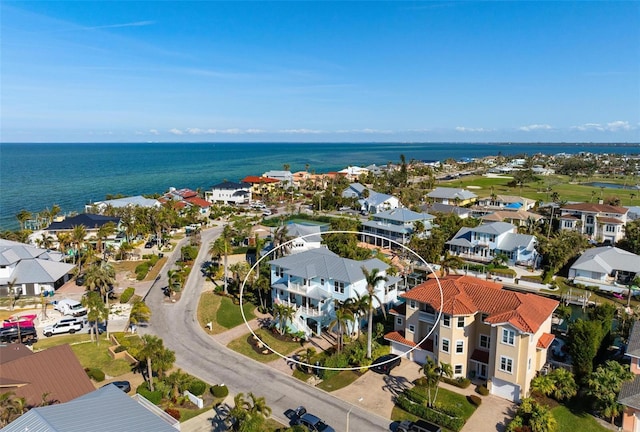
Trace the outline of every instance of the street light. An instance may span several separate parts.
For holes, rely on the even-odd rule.
[[[346,422],[346,432],[349,432],[349,424],[350,414],[355,405],[352,405],[348,411],[347,413]],[[363,398],[361,396],[358,400],[358,402],[362,402],[363,400]]]

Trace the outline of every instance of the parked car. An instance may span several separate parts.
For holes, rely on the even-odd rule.
[[[299,407],[285,411],[285,416],[290,419],[291,425],[301,425],[307,428],[308,431],[313,432],[336,432],[332,427],[328,425],[315,415],[308,413],[304,406],[299,406]]]
[[[377,373],[384,374],[389,374],[393,368],[399,366],[401,362],[401,358],[397,355],[392,354],[388,354],[375,359],[373,363],[372,362],[371,370]]]
[[[80,274],[76,277],[75,284],[78,286],[83,286],[85,282],[86,278],[85,274]]]
[[[36,328],[32,326],[30,327],[16,326],[11,327],[7,327],[0,329],[0,342],[9,343],[15,342],[19,342],[27,344],[35,343],[38,340]]]
[[[441,427],[437,425],[423,420],[419,420],[415,422],[404,420],[398,425],[397,432],[440,432],[442,431]]]
[[[52,302],[54,309],[60,312],[64,315],[70,315],[76,317],[83,316],[87,314],[87,309],[79,301],[71,299],[64,299]]]
[[[112,382],[104,385],[101,387],[105,387],[109,385],[114,385],[121,390],[126,393],[129,393],[131,390],[131,386],[129,381],[114,381]]]
[[[152,248],[154,246],[154,242],[149,241],[145,243],[144,247],[147,248]]]
[[[48,326],[44,328],[43,332],[46,337],[49,337],[55,334],[59,334],[68,333],[73,334],[83,329],[83,322],[75,318],[64,318],[52,325]]]

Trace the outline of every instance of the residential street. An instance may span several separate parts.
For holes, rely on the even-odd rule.
[[[283,424],[289,424],[283,411],[304,404],[309,411],[323,419],[338,431],[347,430],[347,425],[354,431],[384,431],[390,429],[391,421],[355,406],[321,390],[309,386],[277,370],[254,361],[229,350],[217,342],[200,327],[196,318],[197,305],[204,279],[200,271],[202,263],[210,259],[207,252],[210,242],[222,231],[222,226],[202,231],[202,242],[200,252],[182,294],[182,298],[176,303],[165,303],[162,288],[167,285],[166,273],[178,255],[180,247],[186,239],[177,246],[147,296],[146,301],[152,311],[151,326],[139,329],[143,333],[152,333],[161,337],[165,345],[176,353],[176,366],[212,384],[223,383],[227,385],[232,393],[251,392],[259,396],[264,396],[273,411],[272,416]],[[346,416],[351,409],[348,424]]]

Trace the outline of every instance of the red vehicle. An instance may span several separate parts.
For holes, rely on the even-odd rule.
[[[24,315],[12,316],[7,319],[2,321],[2,328],[15,327],[19,326],[21,327],[34,327],[34,321],[38,315],[35,314],[28,314]]]

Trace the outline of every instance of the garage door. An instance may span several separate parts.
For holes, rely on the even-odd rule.
[[[412,351],[413,357],[413,361],[417,363],[422,365],[426,363],[427,357],[427,351],[419,349]]]
[[[491,393],[495,395],[514,402],[519,402],[520,386],[513,384],[493,377],[492,382]]]

